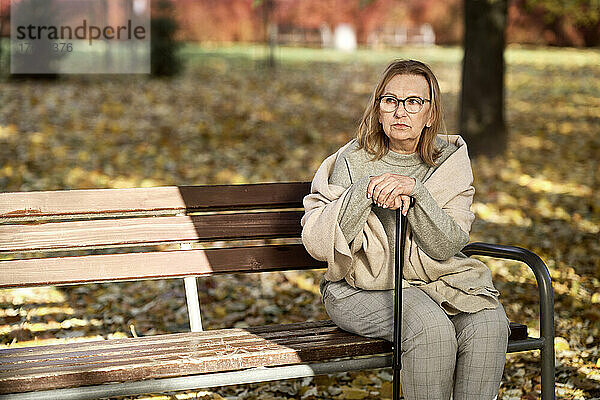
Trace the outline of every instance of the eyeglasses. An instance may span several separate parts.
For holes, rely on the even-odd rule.
[[[409,113],[415,114],[420,112],[424,106],[425,102],[430,102],[430,100],[422,98],[416,96],[412,96],[405,99],[398,99],[397,97],[389,95],[379,96],[379,102],[381,111],[386,112],[393,112],[395,113],[401,102],[405,110]]]

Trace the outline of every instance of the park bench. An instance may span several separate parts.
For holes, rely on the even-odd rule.
[[[326,268],[325,264],[310,258],[300,241],[303,196],[310,192],[310,182],[264,184],[78,190],[0,193],[0,288],[10,288],[182,277],[185,283],[191,332],[7,349],[0,349],[0,399],[89,399],[113,396],[165,392],[302,377],[346,371],[387,367],[391,365],[392,344],[384,340],[362,337],[342,331],[330,321],[321,321],[202,331],[196,278],[216,274],[315,269]],[[528,337],[526,326],[512,323],[508,352],[540,349],[543,400],[554,399],[554,355],[553,300],[550,276],[542,260],[532,252],[516,247],[472,242],[464,248],[464,254],[507,258],[525,262],[533,271],[537,280],[540,298],[540,337]],[[85,250],[117,248],[119,254],[86,254]],[[175,248],[160,250],[166,243]]]

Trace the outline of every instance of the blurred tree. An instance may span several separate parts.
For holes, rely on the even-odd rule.
[[[0,77],[1,77],[5,74],[4,67],[3,51],[4,39],[2,35],[3,20],[3,16],[0,10]]]
[[[574,28],[581,38],[584,46],[591,47],[600,45],[600,1],[596,0],[523,0],[520,2],[522,8],[529,12],[537,12],[541,14],[545,28],[554,32],[556,36],[557,45],[572,45],[572,41],[568,37],[568,28]]]
[[[317,31],[325,25],[333,31],[339,23],[349,23],[355,28],[358,42],[367,44],[371,33],[375,31],[402,27],[415,28],[427,22],[432,25],[436,35],[436,41],[445,44],[458,44],[462,39],[462,20],[458,19],[462,16],[463,0],[422,0],[418,1],[396,0],[353,0],[349,1],[331,0],[304,0],[300,1],[280,0],[271,0],[273,4],[272,15],[269,16],[271,22],[280,26]],[[177,35],[180,40],[239,42],[253,42],[262,41],[267,44],[263,7],[267,0],[176,0],[176,16],[179,26]]]
[[[504,111],[504,76],[505,66],[504,61],[505,35],[507,16],[507,0],[465,0],[465,20],[464,53],[462,71],[462,87],[460,105],[460,133],[465,136],[472,154],[494,155],[503,153],[507,144],[507,134]]]
[[[64,52],[56,51],[53,40],[43,34],[35,39],[25,39],[9,45],[15,45],[16,50],[10,55],[10,69],[18,72],[10,75],[10,79],[17,80],[54,80],[58,78],[56,61],[66,56]],[[57,26],[60,19],[60,8],[55,0],[49,0],[42,2],[31,0],[22,0],[11,4],[13,17],[18,19],[10,21],[15,24],[26,21],[28,25],[39,26]]]
[[[265,33],[265,40],[268,44],[269,51],[268,55],[267,66],[271,68],[275,68],[275,52],[277,44],[277,26],[275,22],[273,22],[273,16],[275,5],[273,0],[262,0],[262,10],[263,22]]]
[[[177,24],[174,14],[174,6],[170,0],[156,0],[153,5],[152,9],[151,30],[151,73],[155,76],[172,76],[181,71],[182,63],[177,54],[179,43],[175,38],[177,28]]]
[[[277,43],[277,24],[274,22],[275,0],[253,0],[252,7],[255,8],[260,8],[264,35],[264,43],[268,45],[268,53],[266,63],[265,61],[267,67],[272,69],[276,67],[275,54]]]
[[[10,72],[9,60],[10,56],[10,34],[8,30],[9,26],[10,10],[10,1],[6,0],[0,0],[0,77],[2,77],[9,74]],[[5,43],[9,43],[7,49],[4,49]]]

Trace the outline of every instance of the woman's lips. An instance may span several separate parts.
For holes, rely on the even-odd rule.
[[[397,124],[392,124],[393,128],[394,127],[402,129],[409,128],[411,127],[406,124],[400,123],[395,123]]]

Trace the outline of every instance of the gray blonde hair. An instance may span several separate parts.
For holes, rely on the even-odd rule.
[[[411,60],[393,60],[386,68],[381,76],[377,85],[366,108],[357,130],[357,141],[360,149],[364,149],[373,156],[374,161],[382,158],[389,150],[389,139],[386,135],[379,121],[379,99],[390,80],[397,75],[421,75],[428,81],[432,118],[430,127],[425,126],[422,131],[417,146],[417,151],[424,162],[431,166],[436,166],[435,161],[441,153],[434,145],[437,133],[441,131],[445,133],[441,100],[441,93],[437,79],[429,66],[419,61]]]

